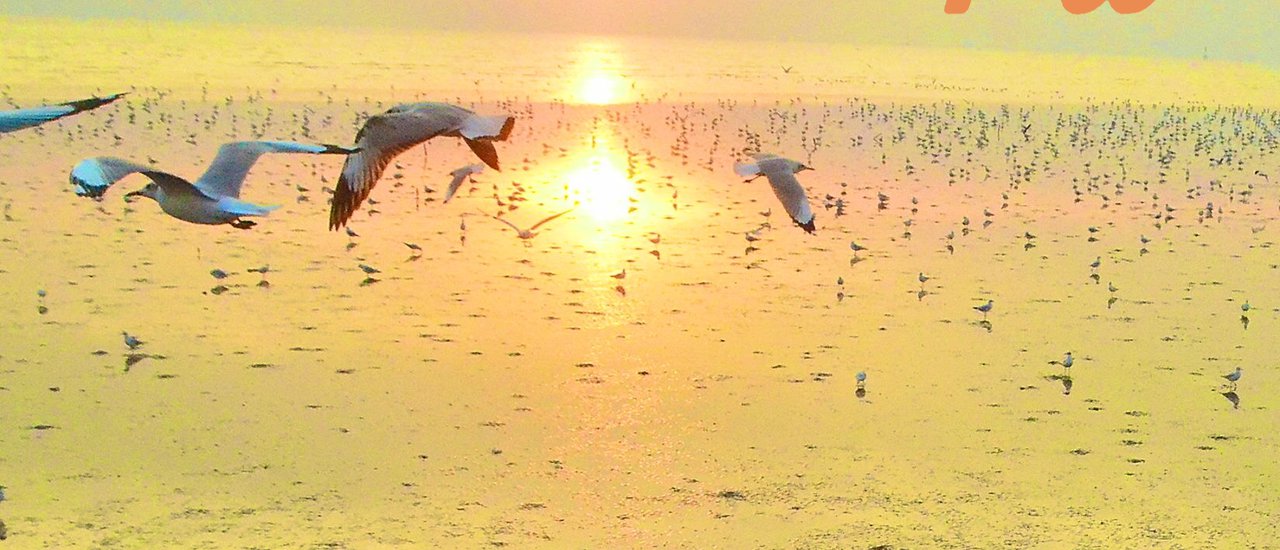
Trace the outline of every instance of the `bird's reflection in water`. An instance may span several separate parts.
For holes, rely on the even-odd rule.
[[[1070,395],[1073,387],[1073,382],[1072,378],[1068,376],[1065,376],[1060,379],[1063,387],[1063,395]]]
[[[1220,393],[1222,396],[1232,403],[1234,409],[1239,409],[1240,405],[1240,399],[1237,393],[1233,390]]]
[[[929,294],[928,291],[922,289],[917,292],[917,295],[918,301],[923,301],[923,298]]]
[[[867,394],[866,388],[862,387],[858,387],[855,392],[855,396],[860,400],[864,400]]]
[[[144,359],[150,357],[150,355],[141,353],[130,353],[125,356],[124,367],[124,371],[127,372],[136,364]]]
[[[983,319],[985,320],[981,320],[976,324],[984,329],[989,333],[991,333],[993,329],[993,325],[990,321]]]
[[[1249,318],[1245,315],[1241,315],[1240,320],[1242,325],[1245,330],[1247,330],[1250,322]]]

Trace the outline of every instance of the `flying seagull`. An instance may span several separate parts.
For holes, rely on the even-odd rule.
[[[36,126],[108,104],[122,97],[126,93],[121,93],[101,98],[92,98],[53,105],[6,111],[0,111],[0,133],[5,133]]]
[[[451,172],[452,179],[449,184],[443,202],[447,204],[460,187],[463,182],[471,176],[483,172],[484,165],[477,163],[458,168]]]
[[[486,164],[496,170],[500,170],[496,149],[492,142],[507,140],[514,125],[514,117],[505,115],[483,116],[461,107],[444,103],[422,102],[395,106],[381,114],[370,117],[355,137],[360,152],[347,158],[334,194],[330,216],[330,229],[334,230],[345,225],[359,205],[366,199],[391,160],[409,148],[438,136],[461,137],[476,155]]]
[[[740,176],[748,178],[744,181],[752,181],[762,175],[767,178],[775,194],[795,223],[809,233],[815,233],[814,216],[804,190],[794,175],[800,171],[813,169],[801,163],[768,153],[753,154],[754,163],[735,163],[734,170]]]
[[[228,142],[223,145],[205,173],[193,183],[175,175],[115,157],[94,157],[83,160],[73,168],[70,179],[78,196],[101,198],[112,184],[133,173],[140,173],[153,180],[144,187],[125,196],[144,196],[156,200],[164,212],[175,218],[192,223],[213,225],[228,224],[241,229],[249,229],[255,222],[240,219],[241,216],[264,216],[279,206],[262,206],[238,200],[245,177],[257,159],[265,153],[351,154],[359,150],[324,144],[318,145],[276,141]]]
[[[517,236],[521,239],[526,241],[533,238],[537,235],[536,230],[543,225],[555,219],[576,209],[576,206],[567,210],[554,214],[543,219],[532,226],[528,229],[522,229],[506,219],[494,215],[484,214],[507,225],[517,232]]]

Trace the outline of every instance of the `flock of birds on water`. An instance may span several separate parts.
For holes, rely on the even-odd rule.
[[[400,154],[437,136],[460,138],[483,164],[473,164],[453,170],[443,201],[447,203],[466,180],[488,168],[501,171],[495,143],[509,139],[517,117],[509,115],[482,115],[450,103],[422,102],[398,105],[364,120],[352,146],[276,141],[235,141],[223,144],[207,170],[193,182],[172,173],[124,159],[105,156],[86,158],[74,166],[69,177],[76,195],[100,200],[112,185],[132,174],[142,174],[151,182],[125,196],[152,198],[166,214],[184,222],[250,229],[256,222],[245,218],[266,216],[277,208],[241,200],[241,188],[248,173],[262,154],[276,153],[346,156],[330,202],[329,229],[343,228],[367,199],[390,163]],[[797,227],[810,234],[816,231],[814,208],[796,175],[811,168],[805,163],[761,151],[762,135],[744,129],[740,135],[749,145],[741,152],[752,160],[734,163],[733,172],[749,182],[764,175],[781,206]],[[0,112],[0,133],[19,131],[107,105],[127,95],[123,93],[46,106]],[[1084,178],[1072,178],[1077,203],[1087,194],[1099,196],[1105,209],[1130,186],[1146,193],[1150,181],[1131,178],[1121,157],[1119,178],[1105,172],[1093,173],[1087,161]],[[1221,146],[1221,157],[1210,158],[1211,165],[1245,165],[1242,151],[1224,144],[1228,139],[1222,132],[1209,129],[1197,138],[1196,154]],[[1031,163],[1013,162],[1012,187],[1031,180],[1059,156],[1055,145],[1047,139],[1043,151],[1034,148]],[[533,239],[540,227],[574,211],[576,205],[523,228],[497,215],[479,212],[510,227],[521,240]],[[1170,179],[1175,155],[1161,137],[1147,153],[1160,167],[1160,184]],[[1134,129],[1113,118],[1103,140],[1087,144],[1099,148],[1136,140]],[[1070,142],[1088,141],[1079,126],[1092,124],[1085,113],[1072,118],[1060,114],[1055,132],[1071,131]],[[982,130],[970,137],[978,147],[990,146],[990,130],[1001,131],[991,120],[974,115]],[[937,161],[954,153],[938,141],[921,140],[917,147]],[[945,132],[932,113],[916,111],[903,115],[937,133]],[[1049,362],[1062,367],[1065,393],[1070,393],[1073,355],[1068,351],[1063,359]],[[1228,399],[1238,404],[1233,395],[1243,370],[1239,367],[1224,376]],[[841,217],[846,206],[843,197],[826,196],[821,205]],[[821,135],[810,137],[807,123],[801,137],[810,156],[821,145]],[[1154,211],[1155,227],[1172,220],[1174,208],[1167,205]],[[907,138],[900,128],[893,135],[878,134],[873,138],[883,151],[884,141],[901,142]],[[1150,133],[1188,122],[1167,113]],[[996,303],[990,299],[974,307],[984,326]],[[788,124],[788,117],[775,109],[769,116],[770,132]],[[1253,192],[1252,183],[1242,190],[1231,187],[1230,198],[1247,203]],[[1223,213],[1210,202],[1198,214],[1200,223]],[[978,176],[966,169],[951,169],[950,182]],[[132,352],[144,344],[140,339],[124,331],[124,343]],[[1025,143],[1031,143],[1030,124],[1024,112],[1020,126]],[[863,104],[861,115],[886,121],[888,117]],[[856,373],[858,396],[865,395],[866,372]],[[756,241],[767,224],[745,234],[749,243]],[[946,249],[954,254],[955,231],[946,234]],[[853,263],[867,247],[852,241]],[[1198,185],[1187,189],[1188,200],[1198,196],[1205,190]],[[1100,256],[1090,266],[1095,283],[1102,260]],[[930,275],[918,273],[921,298]],[[1021,147],[1013,143],[1004,152],[1011,160]],[[1025,233],[1026,249],[1034,247],[1035,234]],[[879,209],[885,209],[890,197],[879,192]],[[371,276],[380,270],[362,263],[360,269]],[[1246,300],[1241,321],[1247,329],[1249,305]],[[1263,138],[1269,148],[1277,147],[1273,134]],[[904,237],[910,239],[912,219],[906,219]],[[909,158],[903,168],[908,175],[916,169]],[[964,217],[961,230],[967,235],[970,230],[970,220]],[[1214,179],[1207,188],[1222,191],[1222,183]],[[984,209],[984,228],[995,214]],[[1108,287],[1114,304],[1117,288],[1109,282]],[[1233,138],[1240,138],[1243,132],[1237,121]],[[422,252],[416,244],[405,243],[416,255]],[[1254,174],[1269,182],[1269,176],[1259,170]],[[672,148],[675,155],[688,154],[677,146]],[[861,146],[863,137],[855,137],[852,146]],[[263,285],[268,267],[255,269],[263,275]],[[990,167],[986,167],[985,179],[993,178]],[[1150,241],[1145,235],[1140,238],[1144,248]],[[344,227],[349,237],[357,236],[349,227]],[[45,291],[39,290],[42,311]],[[1262,126],[1266,122],[1254,116],[1254,122]],[[1001,115],[1009,118],[1007,105]],[[626,277],[624,270],[613,278]]]

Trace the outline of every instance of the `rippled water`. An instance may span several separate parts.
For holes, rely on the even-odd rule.
[[[321,29],[215,29],[120,23],[87,34],[87,24],[8,21],[0,63],[11,102],[22,106],[130,89],[127,101],[36,130],[0,136],[0,183],[7,220],[0,224],[0,482],[9,543],[25,546],[174,547],[764,546],[769,547],[1264,547],[1277,541],[1275,369],[1266,356],[1277,326],[1275,116],[1263,92],[1275,74],[1248,66],[771,44],[548,36],[367,34]],[[77,200],[65,180],[72,164],[94,154],[151,161],[182,176],[198,176],[223,140],[263,138],[348,144],[364,117],[398,102],[431,98],[519,117],[512,139],[498,146],[505,171],[482,173],[447,206],[438,201],[450,170],[475,161],[463,144],[440,139],[401,155],[351,223],[358,237],[326,231],[327,196],[342,162],[339,157],[265,156],[248,177],[246,199],[285,206],[250,231],[177,223],[149,201]],[[730,167],[754,146],[814,165],[800,176],[818,213],[815,236],[792,226],[764,182],[742,183]],[[491,212],[524,226],[578,203],[525,247]],[[1246,373],[1233,393],[1219,376],[1240,365]],[[1075,354],[1069,382],[1052,360]],[[146,341],[130,353],[120,331]],[[971,307],[995,299],[986,321]],[[869,373],[865,393],[856,393],[856,372]],[[359,263],[380,269],[368,283]]]

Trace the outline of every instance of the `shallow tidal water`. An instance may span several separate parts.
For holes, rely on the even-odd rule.
[[[1277,372],[1269,355],[1280,318],[1274,247],[1280,213],[1272,71],[1230,64],[600,37],[398,34],[378,36],[328,29],[246,29],[112,23],[91,34],[79,23],[8,19],[0,91],[17,107],[130,90],[121,102],[0,140],[0,484],[6,487],[0,510],[12,547],[752,547],[1267,548],[1279,542]],[[350,225],[359,236],[327,231],[327,197],[343,162],[338,156],[267,155],[248,176],[245,199],[284,206],[249,231],[178,223],[149,201],[120,198],[146,180],[125,179],[100,202],[74,197],[66,175],[82,157],[116,155],[196,178],[225,140],[281,139],[349,145],[366,115],[413,100],[443,100],[518,117],[513,137],[498,146],[503,172],[486,171],[442,205],[449,171],[476,160],[461,142],[438,138],[397,158]],[[800,175],[818,218],[814,236],[792,225],[765,182],[742,183],[731,165],[754,147],[815,166]],[[490,213],[522,227],[578,204],[525,245]],[[1233,392],[1220,376],[1240,366],[1246,372]],[[1070,350],[1077,359],[1069,373],[1051,362]],[[122,330],[146,342],[130,352]],[[995,300],[986,318],[972,307]]]

